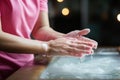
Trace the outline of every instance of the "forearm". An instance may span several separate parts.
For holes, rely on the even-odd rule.
[[[47,26],[48,27],[43,27],[38,30],[34,35],[33,33],[33,37],[38,40],[46,41],[53,40],[57,38],[63,37],[65,35],[62,33],[58,32]]]
[[[63,33],[58,32],[54,30],[50,27],[49,28],[50,25],[49,24],[48,13],[44,11],[43,11],[41,12],[40,13],[38,19],[32,32],[32,37],[33,37],[38,40],[47,41],[55,39],[64,35]]]
[[[11,52],[20,53],[44,53],[45,51],[43,48],[42,44],[45,42],[41,42],[36,40],[31,40],[23,38],[10,34],[4,32],[0,32],[0,50],[3,51]]]

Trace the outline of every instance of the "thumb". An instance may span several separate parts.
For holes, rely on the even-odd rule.
[[[83,35],[87,35],[90,31],[91,30],[87,28],[87,29],[80,30],[78,34],[79,34],[79,36]]]

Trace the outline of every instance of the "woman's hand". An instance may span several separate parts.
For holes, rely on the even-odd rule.
[[[55,40],[48,41],[48,45],[49,49],[47,53],[49,55],[67,55],[76,56],[80,57],[82,53],[89,54],[91,54],[93,51],[91,45],[93,44],[91,42],[87,42],[83,40],[84,41],[80,40],[77,40],[79,39],[68,37],[64,37],[66,38],[59,38]]]
[[[90,31],[90,29],[85,29],[81,30],[77,30],[70,32],[63,37],[68,37],[77,38],[78,40],[90,43],[92,43],[92,45],[91,45],[93,49],[96,49],[98,44],[97,42],[89,38],[83,36],[83,35],[87,35]]]
[[[98,45],[98,43],[97,42],[89,38],[83,36],[86,35],[90,32],[90,29],[84,29],[82,30],[78,30],[72,31],[65,35],[64,37],[70,37],[78,39],[78,40],[87,44],[89,44],[89,46],[93,49],[96,49]],[[82,57],[82,52],[81,55]],[[92,50],[92,51],[93,51],[94,50]]]
[[[78,30],[72,31],[66,34],[64,37],[75,37],[75,38],[79,36],[87,35],[90,31],[90,29],[84,29],[82,30]]]

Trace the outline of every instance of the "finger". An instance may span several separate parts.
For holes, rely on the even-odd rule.
[[[75,54],[74,52],[73,56],[79,57],[83,57],[87,55],[92,55],[94,53],[92,52],[89,54],[83,53],[79,53]]]
[[[81,36],[76,39],[89,42],[97,42],[89,38],[82,36]]]
[[[83,35],[87,35],[90,31],[90,29],[82,29],[84,30],[80,30],[78,34],[79,36]]]
[[[72,31],[66,34],[65,37],[76,37],[80,31],[79,30],[75,30],[73,31]]]
[[[91,46],[84,44],[72,44],[74,45],[70,45],[70,47],[74,47],[78,49],[89,50],[93,49],[92,48]]]
[[[91,39],[87,38],[83,36],[76,39],[78,39],[78,40],[86,42],[92,43],[94,49],[95,48],[96,49],[98,45],[99,44],[95,41]]]
[[[68,42],[70,43],[68,43],[71,47],[80,46],[82,49],[82,47],[88,49],[92,47],[93,49],[94,43],[89,41],[90,42],[86,41],[82,41],[75,39]]]
[[[90,54],[80,53],[71,53],[71,55],[77,57],[81,57],[81,58],[87,55],[88,55]]]
[[[90,49],[91,50],[80,49],[76,48],[72,48],[68,50],[68,52],[78,54],[78,53],[91,54],[92,50]]]

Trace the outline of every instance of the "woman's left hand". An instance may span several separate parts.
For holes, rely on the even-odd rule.
[[[86,35],[90,32],[90,29],[84,29],[82,30],[78,30],[72,31],[66,34],[64,37],[69,37],[76,38],[81,41],[85,41],[87,43],[92,43],[91,47],[94,49],[96,49],[98,45],[98,43],[96,41],[86,37],[83,36]]]
[[[72,31],[66,34],[64,37],[70,37],[75,38],[81,41],[87,43],[85,44],[90,44],[89,47],[90,45],[92,49],[97,49],[98,43],[96,41],[86,37],[83,36],[86,35],[90,32],[90,29],[84,29],[82,30],[78,30]],[[81,56],[83,55],[82,53]]]

